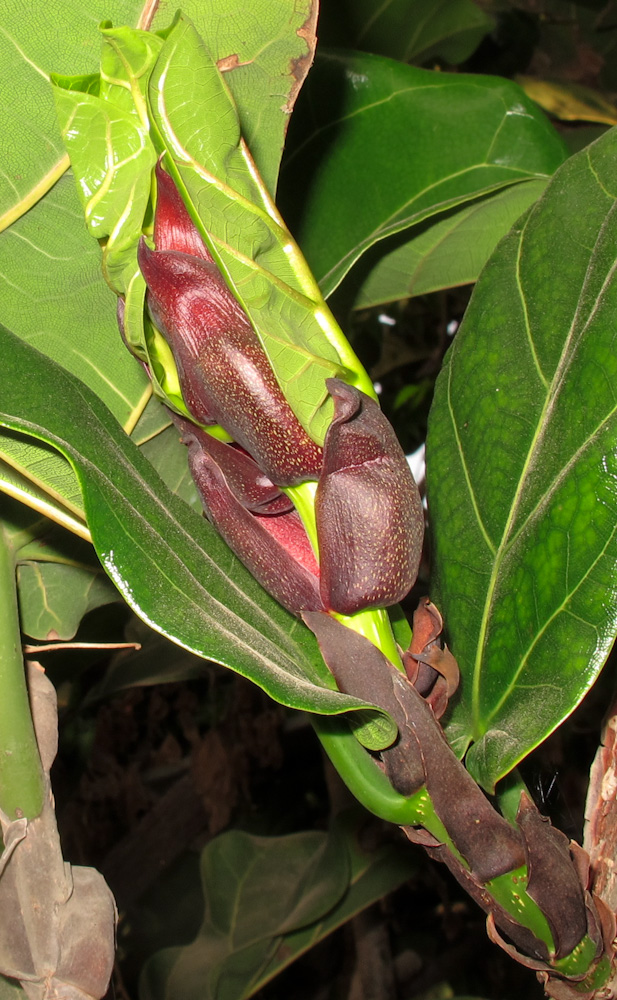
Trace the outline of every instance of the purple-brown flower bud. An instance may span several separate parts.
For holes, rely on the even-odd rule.
[[[334,399],[335,415],[325,437],[323,469],[316,494],[315,510],[320,553],[322,599],[326,607],[342,614],[351,614],[366,608],[388,606],[402,600],[416,580],[422,548],[424,521],[421,499],[404,454],[392,427],[378,405],[364,393],[338,379],[327,379],[327,386]]]
[[[303,429],[285,398],[258,338],[241,307],[230,292],[215,264],[210,261],[173,250],[151,250],[142,239],[138,253],[138,261],[148,287],[148,305],[154,321],[167,340],[174,355],[184,400],[191,415],[200,423],[218,423],[254,458],[267,477],[279,486],[290,486],[319,476],[322,459],[321,449]]]
[[[189,446],[190,466],[199,469],[198,455],[205,452],[214,460],[221,470],[232,493],[246,509],[255,513],[266,513],[270,514],[288,512],[294,509],[293,504],[285,494],[266,477],[248,453],[235,444],[227,443],[217,439],[186,419],[170,411],[170,415],[181,433],[183,442]]]
[[[187,421],[178,421],[183,431],[183,441],[188,447],[191,473],[200,494],[206,515],[230,547],[263,587],[293,614],[299,615],[304,610],[321,610],[322,606],[319,590],[319,569],[309,541],[299,516],[284,495],[268,482],[255,463],[232,446],[216,440]]]

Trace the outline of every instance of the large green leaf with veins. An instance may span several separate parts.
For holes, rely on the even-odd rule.
[[[165,164],[175,178],[190,211],[234,293],[249,315],[286,397],[299,418],[316,440],[322,442],[334,409],[324,381],[331,376],[358,378],[344,367],[352,355],[260,177],[244,140],[234,100],[212,55],[189,20],[181,15],[155,46],[142,32],[106,29],[100,92],[93,95],[91,81],[73,80],[54,76],[59,116],[74,171],[78,180],[86,217],[92,235],[108,238],[103,254],[106,277],[117,292],[126,294],[125,335],[138,355],[146,360],[156,377],[155,387],[181,410],[173,361],[143,318],[144,288],[136,264],[137,243],[148,224],[145,212],[150,193],[152,167],[157,153],[165,153]],[[113,86],[106,86],[106,54],[111,42],[114,46]],[[372,390],[369,382],[361,375],[364,389]],[[133,108],[127,105],[127,94],[133,96]],[[120,47],[122,62],[115,57]]]
[[[232,668],[263,688],[272,698],[292,707],[329,715],[368,706],[357,699],[338,692],[311,632],[264,591],[205,519],[169,491],[148,460],[140,452],[97,396],[75,377],[0,326],[0,349],[5,360],[4,371],[5,382],[0,403],[0,424],[43,440],[57,449],[73,466],[83,494],[87,520],[100,561],[130,606],[150,626],[191,651]],[[391,720],[387,726],[391,739],[395,733]]]
[[[421,65],[436,57],[451,64],[458,64],[469,58],[483,37],[493,29],[495,21],[472,0],[387,0],[378,4],[371,0],[336,0],[335,4],[325,2],[320,24],[320,38],[326,46],[340,45],[353,49],[382,55]]]
[[[475,282],[497,244],[522,214],[535,202],[545,189],[547,180],[537,179],[514,184],[447,212],[378,243],[364,254],[345,280],[344,288],[353,287],[353,306],[358,309],[428,293],[445,288]]]
[[[360,846],[363,816],[349,813],[339,816],[329,833],[311,831],[272,838],[256,837],[234,829],[216,838],[205,848],[200,859],[201,883],[185,886],[191,897],[199,891],[204,920],[196,937],[189,945],[164,949],[155,953],[146,964],[140,982],[140,1000],[168,1000],[181,995],[186,1000],[241,1000],[252,996],[289,964],[367,906],[386,895],[412,876],[417,863],[412,854],[394,843],[370,852]]]
[[[443,73],[410,67],[383,57],[360,53],[326,52],[320,53],[303,91],[292,122],[279,191],[279,204],[327,298],[365,251],[382,240],[505,187],[532,179],[550,177],[566,156],[566,149],[553,127],[517,85],[508,80],[485,76]]]
[[[79,17],[69,0],[52,0],[33,22],[18,5],[5,10],[0,29],[0,124],[7,153],[0,181],[0,279],[3,283],[0,319],[19,335],[88,383],[127,429],[133,428],[150,394],[145,373],[127,352],[118,334],[115,297],[106,285],[101,268],[101,248],[86,230],[74,180],[64,175],[68,165],[55,112],[48,73],[83,74],[82,85],[91,95],[99,93],[98,69],[101,55],[101,35],[97,27],[103,19],[145,27],[152,8],[124,0],[88,0]],[[259,0],[239,3],[235,0],[200,0],[186,5],[216,58],[225,60],[226,78],[240,109],[243,124],[251,123],[253,154],[272,191],[275,186],[284,133],[295,97],[313,55],[315,8],[314,0],[273,0],[265,13]],[[81,504],[76,478],[66,463],[56,455],[46,462],[45,450],[23,438],[17,447],[12,436],[0,437],[0,459],[7,474],[0,478],[1,486],[66,524]],[[103,88],[120,94],[124,112],[135,98],[116,81],[127,58],[121,32],[107,30]],[[133,76],[143,85],[138,53],[134,53]],[[125,246],[117,233],[115,242],[121,270]],[[157,14],[156,28],[163,27],[171,17],[169,11]],[[243,28],[248,18],[252,25],[250,40]]]
[[[612,645],[617,629],[617,609],[613,597],[617,584],[617,354],[615,350],[615,316],[617,312],[617,185],[614,166],[617,153],[617,129],[612,131],[562,166],[533,210],[503,240],[481,276],[437,384],[426,445],[435,575],[431,592],[447,623],[448,642],[462,669],[462,688],[448,722],[448,735],[461,755],[471,745],[465,761],[476,778],[488,789],[565,719],[594,681]]]

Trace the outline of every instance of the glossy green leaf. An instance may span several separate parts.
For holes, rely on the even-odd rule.
[[[427,455],[435,576],[431,594],[445,616],[448,641],[461,667],[463,683],[448,724],[448,734],[461,755],[472,741],[466,763],[476,778],[489,789],[571,712],[594,681],[614,640],[617,614],[612,598],[617,581],[616,435],[617,357],[613,344],[617,302],[617,216],[614,165],[617,148],[616,129],[563,165],[532,212],[503,240],[481,276],[438,383],[430,421]]]
[[[362,254],[376,242],[444,212],[519,181],[549,177],[565,158],[565,148],[558,134],[517,85],[497,78],[441,73],[413,68],[378,56],[332,52],[319,56],[304,88],[290,130],[290,146],[281,177],[279,202],[283,213],[327,297]]]
[[[88,524],[100,561],[130,606],[152,627],[192,651],[226,665],[254,681],[275,699],[289,706],[330,715],[366,706],[354,698],[340,694],[320,655],[313,635],[262,589],[207,522],[171,492],[96,396],[74,377],[1,327],[0,345],[5,361],[5,384],[0,403],[0,424],[32,434],[57,448],[74,466],[83,494]]]
[[[337,3],[325,3],[320,23],[320,38],[325,45],[343,45],[349,48],[386,56],[408,62],[420,64],[433,57],[438,57],[452,64],[463,62],[471,55],[484,36],[492,29],[494,22],[473,0],[390,0],[377,4],[372,0],[337,0]]]
[[[499,190],[493,194],[438,216],[412,229],[383,241],[370,250],[350,273],[349,282],[361,282],[354,301],[355,308],[364,308],[446,288],[474,282],[499,241],[519,218],[538,198],[547,186],[545,180],[531,180]],[[362,281],[362,271],[368,276]]]
[[[215,839],[202,854],[202,878],[206,912],[199,934],[189,946],[165,949],[153,956],[145,966],[140,985],[140,1000],[164,1000],[172,997],[184,1000],[246,1000],[296,958],[364,908],[398,886],[414,872],[415,862],[408,852],[389,847],[369,855],[358,848],[355,829],[336,828],[330,833],[308,832],[273,838],[256,837],[233,830]]]

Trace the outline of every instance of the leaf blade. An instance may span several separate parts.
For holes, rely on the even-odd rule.
[[[280,198],[281,208],[327,298],[362,254],[377,241],[470,200],[527,178],[550,176],[565,158],[565,147],[555,131],[515,84],[497,78],[441,73],[409,67],[378,56],[332,51],[320,55],[303,91],[290,130],[289,152],[281,173]]]
[[[617,372],[611,350],[611,314],[617,295],[614,260],[617,237],[616,197],[609,167],[617,142],[614,131],[563,165],[536,207],[500,245],[476,287],[460,340],[456,339],[438,385],[429,438],[431,470],[430,493],[436,524],[436,599],[445,615],[453,648],[468,684],[452,715],[449,734],[462,753],[475,740],[466,760],[475,777],[489,788],[559,724],[579,702],[598,674],[617,631],[617,614],[603,599],[613,586],[616,547],[613,446],[617,417],[614,401]],[[585,201],[585,217],[571,215],[572,199]]]
[[[338,692],[309,631],[275,602],[256,582],[204,519],[171,493],[105,407],[87,387],[1,326],[0,337],[7,360],[5,371],[7,382],[0,406],[0,423],[47,441],[67,457],[76,470],[83,494],[88,522],[101,563],[127,601],[149,625],[187,649],[226,665],[261,685],[274,699],[293,707],[329,714],[362,707],[362,703]]]
[[[385,240],[366,253],[364,260],[353,269],[348,280],[354,282],[359,281],[359,288],[354,301],[354,308],[360,309],[452,287],[475,282],[497,244],[517,220],[539,197],[547,183],[542,180],[529,180],[500,190],[491,195],[443,214],[389,240]],[[367,274],[362,281],[362,272]]]

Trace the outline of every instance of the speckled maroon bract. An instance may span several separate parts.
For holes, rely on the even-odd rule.
[[[152,251],[142,239],[137,258],[148,287],[147,303],[154,321],[169,343],[175,358],[184,400],[191,415],[200,423],[218,422],[257,462],[264,473],[278,486],[290,486],[319,476],[322,459],[321,449],[305,432],[285,398],[256,335],[241,307],[233,297],[214,263],[177,251]]]
[[[365,394],[337,379],[329,379],[326,384],[335,401],[335,415],[325,438],[323,468],[316,495],[316,517],[321,557],[321,591],[324,605],[340,613],[351,614],[364,608],[389,606],[399,601],[408,593],[416,578],[422,549],[423,531],[423,514],[420,496],[395,433],[377,404]]]
[[[298,615],[304,610],[321,610],[322,606],[319,590],[319,570],[310,543],[298,514],[294,509],[276,513],[277,497],[262,507],[260,513],[249,511],[229,485],[226,476],[214,456],[220,442],[213,448],[207,434],[195,433],[187,422],[187,428],[182,437],[189,450],[189,466],[208,518],[238,557],[249,569],[258,582],[292,613]]]

